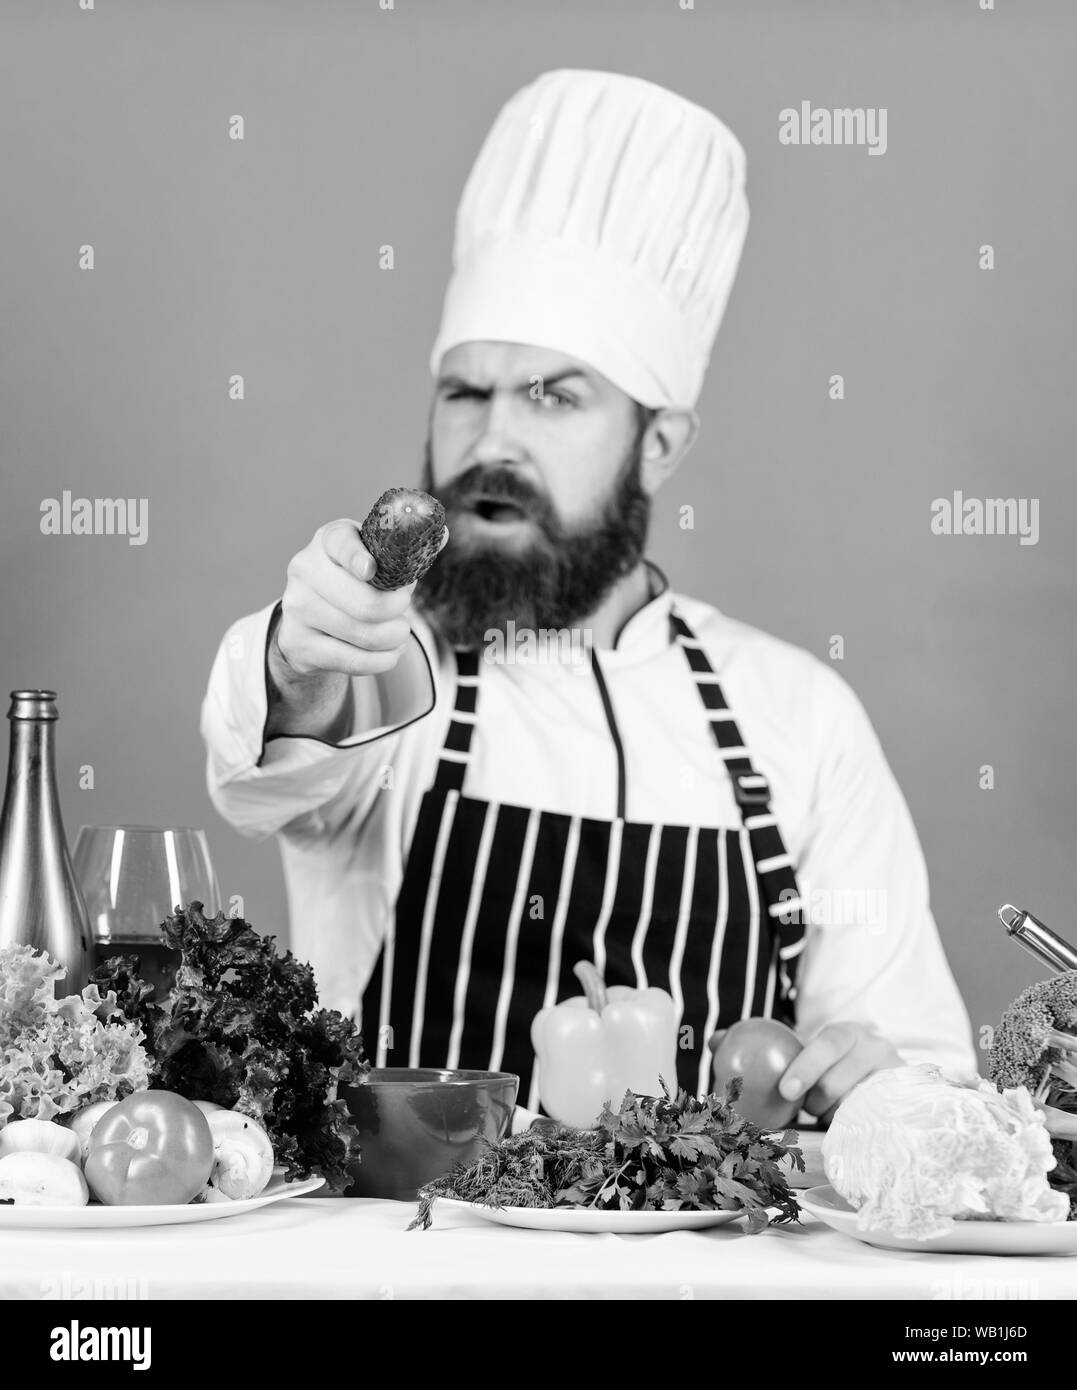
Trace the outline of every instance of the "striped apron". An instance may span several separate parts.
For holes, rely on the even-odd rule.
[[[424,793],[397,900],[394,923],[363,996],[362,1016],[370,1054],[377,1019],[377,1064],[507,1070],[520,1076],[519,1103],[539,1109],[530,1027],[536,1012],[581,991],[571,969],[580,960],[592,960],[608,984],[661,987],[672,994],[679,1016],[678,1083],[696,1095],[710,1091],[710,1053],[706,1045],[715,1030],[752,1015],[795,1021],[796,965],[805,938],[795,871],[770,808],[767,780],[756,772],[703,648],[675,608],[670,610],[671,638],[683,651],[713,738],[730,773],[743,824],[735,828],[640,823],[624,819],[623,757],[617,818],[608,821],[477,799],[464,793],[479,694],[480,651],[458,649],[455,704],[433,785]],[[592,666],[618,744],[605,682],[592,651]]]

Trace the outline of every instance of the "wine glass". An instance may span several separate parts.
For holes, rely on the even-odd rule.
[[[72,855],[74,871],[85,901],[95,943],[95,965],[115,954],[137,954],[141,960],[143,978],[156,986],[159,998],[168,990],[179,956],[165,945],[160,924],[181,905],[200,900],[210,917],[219,910],[220,891],[203,830],[187,827],[124,826],[83,826],[79,830]]]

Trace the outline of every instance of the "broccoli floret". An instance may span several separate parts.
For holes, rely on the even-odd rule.
[[[994,1037],[988,1060],[988,1077],[1001,1089],[1024,1085],[1034,1094],[1058,1057],[1047,1055],[1052,1048],[1051,1032],[1077,1030],[1077,971],[1068,971],[1032,985],[1019,995],[1006,1010]]]
[[[1030,986],[1006,1009],[989,1051],[987,1076],[1001,1090],[1023,1085],[1043,1104],[1056,1163],[1047,1176],[1051,1187],[1066,1193],[1070,1201],[1070,1220],[1077,1220],[1077,1142],[1074,1138],[1074,1120],[1077,1115],[1077,1069],[1060,1033],[1077,1032],[1077,971],[1069,971]]]

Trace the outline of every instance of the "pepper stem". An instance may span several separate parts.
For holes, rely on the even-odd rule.
[[[601,1014],[608,1001],[607,991],[603,978],[593,963],[586,961],[580,961],[574,966],[573,971],[583,988],[588,1005],[591,1009]]]

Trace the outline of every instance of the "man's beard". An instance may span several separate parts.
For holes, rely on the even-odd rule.
[[[415,591],[414,603],[451,646],[480,647],[492,630],[506,634],[509,620],[517,630],[572,629],[598,608],[617,582],[637,566],[647,541],[651,502],[641,483],[641,431],[622,467],[611,494],[595,521],[570,529],[564,527],[545,498],[537,494],[510,466],[474,465],[439,489],[433,488],[429,439],[426,447],[421,487],[444,503],[451,537]],[[472,500],[480,496],[515,504],[534,523],[535,537],[528,544],[484,542],[469,531],[467,543],[453,541],[453,512],[471,509]]]

